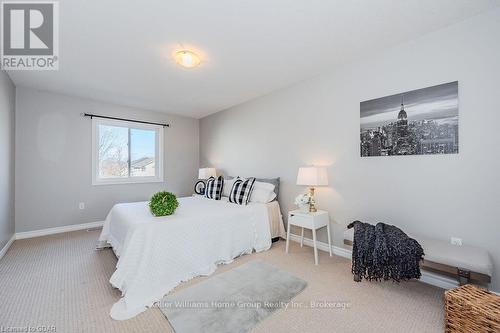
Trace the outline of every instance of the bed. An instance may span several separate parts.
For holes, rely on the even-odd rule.
[[[122,298],[112,306],[110,314],[113,319],[122,320],[133,317],[158,301],[180,283],[201,275],[209,275],[215,271],[218,264],[228,264],[236,257],[253,252],[265,251],[271,247],[271,237],[284,237],[284,229],[282,219],[277,201],[266,204],[260,203],[250,203],[244,206],[229,203],[226,198],[217,201],[198,196],[179,198],[180,204],[174,215],[163,217],[155,217],[149,212],[148,202],[140,202],[115,205],[107,216],[99,239],[98,248],[111,247],[119,259],[115,271],[110,280],[111,284],[122,291]]]

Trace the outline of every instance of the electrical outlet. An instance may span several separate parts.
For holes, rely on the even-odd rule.
[[[85,208],[85,203],[84,202],[80,202],[79,204],[79,208],[80,210],[84,210]]]
[[[458,246],[462,246],[462,239],[460,238],[455,237],[451,237],[451,244],[454,245]]]

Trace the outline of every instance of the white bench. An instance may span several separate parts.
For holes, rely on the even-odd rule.
[[[472,282],[483,284],[487,284],[491,282],[491,278],[493,271],[493,265],[488,252],[483,249],[476,247],[464,245],[460,246],[453,245],[445,241],[419,237],[410,236],[418,241],[421,245],[425,253],[424,260],[421,264],[422,269],[427,270],[457,278],[458,282],[461,284]],[[352,246],[354,237],[354,228],[348,229],[344,232],[344,244]]]

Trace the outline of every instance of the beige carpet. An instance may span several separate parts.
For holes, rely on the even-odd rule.
[[[108,281],[113,272],[117,261],[111,250],[93,251],[99,231],[78,231],[69,233],[16,241],[0,262],[0,327],[55,326],[58,332],[172,332],[168,322],[157,308],[150,309],[131,320],[114,322],[108,315],[110,308],[120,297],[120,292],[112,288]],[[242,257],[230,265],[220,267],[215,274],[222,272],[255,258],[259,258],[292,273],[308,282],[308,287],[294,299],[297,308],[277,311],[258,326],[253,332],[441,332],[443,328],[443,290],[418,282],[396,283],[356,283],[352,281],[349,260],[335,256],[331,258],[324,252],[320,252],[320,266],[314,266],[312,249],[292,243],[289,256],[284,253],[284,242],[279,242],[266,252]],[[336,308],[334,303],[329,309],[309,308],[310,301],[348,304],[347,308]],[[197,278],[179,287],[180,288],[197,283],[206,278]]]

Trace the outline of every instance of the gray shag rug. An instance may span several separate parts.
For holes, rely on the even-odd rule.
[[[177,333],[203,332],[207,333],[240,332],[247,332],[277,309],[284,308],[290,300],[304,290],[307,285],[305,281],[289,273],[260,260],[254,260],[224,273],[216,275],[200,283],[167,296],[159,303],[159,307]]]

